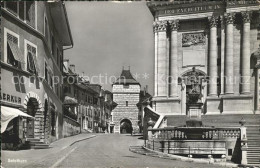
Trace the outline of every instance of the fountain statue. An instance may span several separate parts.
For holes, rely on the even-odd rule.
[[[192,69],[192,71],[190,76],[190,80],[192,87],[188,94],[187,95],[187,101],[186,106],[187,104],[188,115],[190,118],[191,119],[200,119],[201,113],[201,108],[203,104],[201,101],[202,93],[201,95],[200,82],[199,75],[196,71],[194,66]]]

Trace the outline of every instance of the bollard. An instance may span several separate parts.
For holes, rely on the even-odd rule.
[[[170,152],[170,141],[168,139],[168,155]]]
[[[153,140],[153,151],[154,149],[154,138]]]

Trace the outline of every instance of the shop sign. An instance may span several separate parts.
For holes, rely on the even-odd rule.
[[[0,100],[2,101],[14,103],[19,104],[21,104],[21,97],[16,96],[9,94],[5,93],[1,93],[0,96]]]

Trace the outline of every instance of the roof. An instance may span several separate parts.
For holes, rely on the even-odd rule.
[[[257,50],[257,52],[256,50],[253,54],[256,58],[260,58],[260,46]]]
[[[61,40],[61,44],[64,46],[73,46],[73,40],[70,28],[70,26],[67,14],[66,8],[64,2],[60,2],[51,2],[47,3],[49,7],[54,26],[57,31],[58,35]]]
[[[99,93],[90,87],[86,84],[78,83],[75,84],[75,85],[89,93],[95,94],[98,95]]]
[[[146,103],[148,101],[149,102],[151,100],[152,96],[147,92],[143,90],[140,91],[140,97],[139,95],[140,99],[138,103],[137,104],[137,105],[141,105],[142,103]]]
[[[136,80],[132,75],[130,71],[131,70],[125,70],[123,69],[121,74],[120,77],[112,84],[136,84],[140,85],[140,83],[136,81]]]

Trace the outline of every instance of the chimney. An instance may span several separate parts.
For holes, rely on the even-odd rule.
[[[148,91],[148,86],[147,84],[144,88],[144,97]]]
[[[74,72],[75,74],[75,66],[76,65],[72,64],[71,63],[70,68],[73,74]]]

